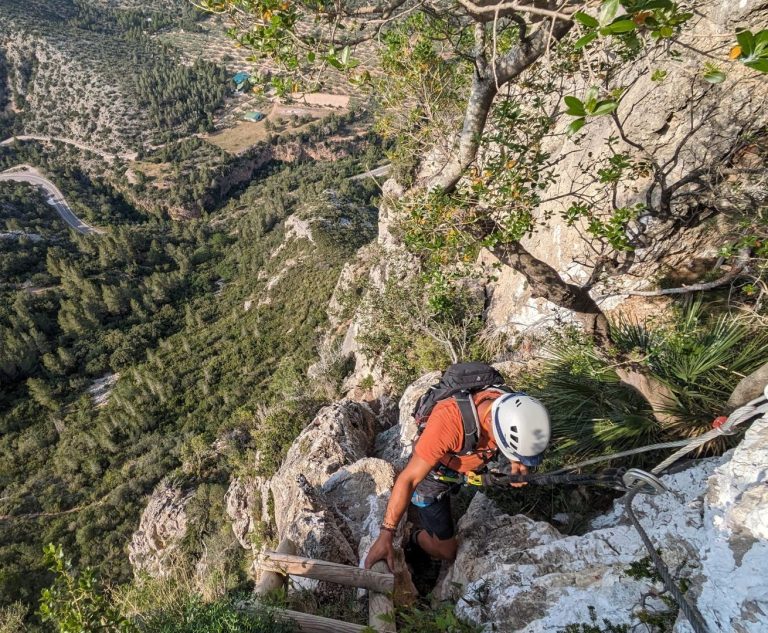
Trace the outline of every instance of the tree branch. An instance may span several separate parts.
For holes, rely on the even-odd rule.
[[[493,253],[504,264],[512,268],[524,276],[529,285],[532,297],[543,298],[562,308],[571,311],[582,324],[587,334],[594,338],[598,347],[610,341],[609,323],[601,309],[586,289],[565,281],[555,268],[534,256],[519,242],[500,244],[493,249]]]
[[[453,189],[469,165],[475,161],[492,103],[498,91],[507,83],[518,76],[540,58],[547,49],[553,39],[558,40],[565,36],[573,26],[572,22],[558,21],[553,24],[552,30],[540,28],[528,39],[521,42],[508,53],[496,61],[492,72],[480,73],[478,68],[474,73],[470,95],[467,103],[462,130],[458,138],[458,147],[442,170],[424,185],[429,189],[441,188],[448,191]]]
[[[523,13],[565,21],[570,22],[572,18],[570,14],[522,4],[518,2],[499,2],[487,5],[474,3],[472,0],[457,0],[466,9],[470,16],[477,18],[497,14],[501,17],[506,17],[510,14],[515,13]]]
[[[748,262],[750,253],[749,249],[744,248],[739,250],[738,257],[733,263],[731,270],[726,274],[715,280],[710,282],[699,283],[687,286],[649,291],[627,291],[605,296],[613,296],[624,295],[650,297],[685,294],[693,292],[704,291],[710,290],[724,285],[734,280],[745,269]]]

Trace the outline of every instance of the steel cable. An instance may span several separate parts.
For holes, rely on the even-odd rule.
[[[635,529],[639,534],[666,588],[673,596],[681,610],[696,633],[710,633],[701,613],[695,605],[691,604],[677,585],[663,560],[659,555],[650,539],[634,513],[632,503],[640,489],[631,490],[625,497],[624,502],[626,511]]]
[[[672,577],[667,566],[656,550],[648,535],[635,514],[632,507],[633,499],[642,491],[639,487],[632,490],[624,497],[624,506],[633,526],[640,536],[657,571],[662,579],[667,590],[673,595],[681,610],[696,633],[711,633],[701,613],[696,606],[689,602]],[[768,386],[766,386],[764,394],[732,412],[723,425],[691,440],[687,441],[685,446],[663,461],[651,471],[656,476],[686,454],[701,446],[710,440],[721,435],[728,435],[734,433],[735,427],[745,422],[754,420],[758,417],[768,417]]]

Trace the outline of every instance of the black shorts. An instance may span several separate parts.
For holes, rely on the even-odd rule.
[[[414,493],[412,500],[413,505],[417,508],[420,524],[429,534],[441,540],[451,539],[455,534],[455,526],[451,510],[450,493],[460,486],[433,480],[428,477],[418,485]]]

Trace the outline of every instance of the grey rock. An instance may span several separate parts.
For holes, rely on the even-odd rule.
[[[194,495],[194,489],[186,490],[173,486],[165,480],[154,490],[142,514],[138,530],[133,535],[129,548],[129,559],[135,573],[144,572],[155,578],[170,574],[170,566],[188,529],[187,505]]]
[[[460,615],[483,626],[485,631],[539,633],[555,633],[574,623],[590,622],[589,608],[615,624],[636,624],[640,609],[656,609],[646,598],[660,594],[664,586],[651,580],[631,578],[626,574],[631,563],[645,558],[648,554],[626,515],[620,499],[611,512],[594,520],[590,531],[581,536],[562,536],[547,523],[538,523],[524,517],[504,515],[492,502],[478,493],[458,526],[459,550],[455,564],[440,586],[440,596],[459,600],[457,610]],[[675,576],[690,581],[688,593],[713,631],[764,632],[768,611],[768,580],[762,571],[768,563],[768,439],[768,418],[754,422],[739,447],[721,458],[706,459],[683,471],[663,477],[671,491],[654,497],[639,496],[633,504],[639,519]],[[674,633],[687,633],[691,630],[684,618],[678,618]]]

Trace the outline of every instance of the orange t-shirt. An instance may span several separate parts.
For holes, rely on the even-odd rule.
[[[497,449],[491,430],[491,406],[494,399],[502,395],[496,391],[482,391],[472,395],[477,407],[480,424],[479,435],[473,454],[460,456],[452,454],[461,450],[464,431],[460,411],[454,399],[450,398],[437,403],[428,418],[425,427],[414,448],[415,454],[435,467],[439,462],[460,473],[466,473],[482,467],[486,462],[481,455],[485,452],[489,455]]]

